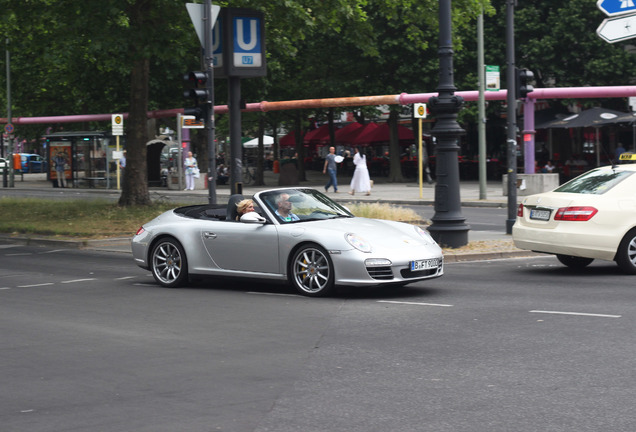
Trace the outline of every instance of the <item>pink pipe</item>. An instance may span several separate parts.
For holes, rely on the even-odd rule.
[[[356,97],[269,102],[265,101],[247,104],[244,112],[263,112],[303,108],[332,107],[390,104],[399,104],[403,105],[428,102],[430,98],[437,95],[437,93],[427,93],[411,94],[403,93],[398,95],[389,95]],[[636,86],[602,86],[600,87],[541,88],[535,88],[528,98],[535,99],[592,98],[607,98],[636,96]],[[111,121],[112,114],[90,114],[86,115],[55,116],[45,117],[13,117],[13,124],[19,124],[73,123],[93,121]],[[179,113],[183,113],[183,108],[151,111],[147,113],[148,118],[157,118],[174,117]],[[485,91],[485,100],[507,100],[507,89],[502,89],[498,91]],[[477,101],[479,95],[479,91],[459,91],[454,94],[462,97],[467,101]],[[229,113],[229,109],[227,105],[215,106],[215,114]],[[0,118],[0,124],[7,123],[7,118]],[[128,113],[124,113],[124,118],[128,118]]]

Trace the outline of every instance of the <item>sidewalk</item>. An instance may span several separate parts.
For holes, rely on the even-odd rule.
[[[435,200],[435,183],[429,184],[424,181],[421,187],[417,181],[411,181],[399,183],[388,183],[385,178],[374,178],[374,184],[370,196],[357,194],[353,196],[348,194],[351,177],[338,175],[339,189],[337,194],[330,188],[328,195],[337,202],[381,202],[395,204],[408,204],[433,205]],[[484,199],[480,199],[481,193],[479,181],[460,181],[460,198],[462,206],[485,207],[507,207],[507,196],[503,196],[503,189],[501,181],[489,181],[486,185]],[[15,177],[14,189],[35,189],[43,191],[49,190],[53,193],[61,190],[53,187],[51,182],[46,181],[46,174],[24,174],[24,181],[19,175]],[[164,187],[150,187],[151,194],[157,194],[168,197],[173,200],[180,197],[192,197],[201,196],[202,200],[207,200],[208,190],[203,188],[191,191],[170,190]],[[243,185],[243,195],[250,196],[261,190],[274,188],[278,188],[278,174],[265,170],[264,177],[265,186]],[[306,180],[298,182],[300,186],[311,187],[323,191],[328,177],[320,171],[308,170],[306,174]],[[226,202],[230,195],[230,185],[217,185],[216,190],[217,200],[220,204]],[[99,194],[120,194],[116,189],[93,188],[95,189],[70,189]]]
[[[369,196],[348,194],[350,177],[338,176],[339,188],[338,193],[334,193],[332,189],[326,194],[339,203],[366,202],[377,202],[398,205],[433,205],[435,201],[435,185],[424,182],[421,187],[416,181],[400,183],[388,183],[384,178],[374,179],[374,185]],[[531,252],[517,249],[512,244],[511,236],[502,231],[476,231],[472,230],[468,232],[469,244],[461,248],[444,250],[447,262],[504,258],[508,257],[536,255]],[[460,181],[460,199],[463,207],[491,207],[506,208],[508,197],[503,195],[502,181],[487,181],[484,199],[480,199],[481,192],[479,181]],[[124,238],[97,240],[53,240],[41,238],[26,238],[18,239],[0,235],[0,242],[5,240],[24,244],[45,243],[61,247],[85,248],[116,252],[130,252],[130,239]],[[116,199],[120,193],[115,189],[61,189],[53,188],[51,183],[46,181],[46,174],[25,174],[23,181],[20,176],[16,176],[13,190],[49,191],[53,194],[63,191],[79,191]],[[166,188],[149,188],[153,199],[161,198],[176,202],[208,202],[208,189],[190,191],[170,190]],[[270,171],[265,171],[265,186],[243,185],[243,195],[250,196],[261,190],[278,187],[278,175]],[[307,181],[300,181],[300,186],[310,187],[323,191],[328,177],[320,171],[306,171]],[[226,185],[219,185],[216,190],[217,202],[226,203],[230,195],[230,187]]]

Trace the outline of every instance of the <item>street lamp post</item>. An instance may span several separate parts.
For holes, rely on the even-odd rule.
[[[454,248],[467,245],[469,228],[461,212],[458,154],[460,148],[458,144],[459,137],[465,132],[457,122],[457,115],[463,104],[463,98],[454,94],[456,89],[454,85],[453,74],[453,56],[451,22],[451,0],[439,0],[439,52],[440,63],[438,96],[429,99],[429,107],[436,118],[436,122],[430,133],[436,138],[436,173],[437,181],[435,191],[435,211],[429,231],[434,239],[441,245]]]

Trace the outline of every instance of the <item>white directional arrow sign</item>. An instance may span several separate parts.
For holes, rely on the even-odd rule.
[[[629,39],[636,37],[636,14],[605,19],[597,29],[597,35],[606,41],[606,42],[613,43]]]

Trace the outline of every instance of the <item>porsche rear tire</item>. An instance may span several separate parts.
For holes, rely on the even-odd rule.
[[[172,238],[163,238],[156,243],[152,250],[150,262],[151,262],[151,271],[156,282],[165,287],[172,288],[183,286],[188,282],[187,260],[183,248],[178,241]]]
[[[625,273],[632,275],[636,274],[636,229],[633,229],[627,233],[620,243],[615,260],[620,269]]]
[[[317,297],[327,296],[334,291],[334,271],[332,262],[327,252],[320,246],[313,244],[301,246],[294,254],[290,263],[290,270],[289,274],[290,282],[299,293],[306,296]]]
[[[587,258],[574,256],[557,254],[557,258],[561,263],[570,268],[575,269],[581,269],[586,267],[593,262],[593,258]]]

